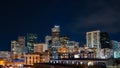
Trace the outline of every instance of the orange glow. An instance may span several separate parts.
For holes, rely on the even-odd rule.
[[[4,60],[0,60],[0,65],[3,65],[3,67],[5,63]]]

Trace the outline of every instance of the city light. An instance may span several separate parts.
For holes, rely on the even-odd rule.
[[[79,42],[75,41],[71,41],[69,36],[61,36],[60,31],[60,26],[53,26],[55,27],[51,28],[51,32],[52,36],[46,36],[45,39],[45,43],[43,43],[37,42],[38,36],[37,38],[37,34],[28,33],[27,36],[27,40],[24,39],[26,39],[25,36],[20,36],[18,37],[18,41],[15,40],[11,41],[11,53],[6,51],[1,51],[0,54],[0,58],[2,58],[5,60],[0,60],[0,65],[4,66],[5,65],[9,66],[9,68],[20,67],[24,67],[24,65],[33,67],[35,64],[42,63],[57,64],[75,65],[83,65],[93,66],[96,64],[100,63],[103,64],[100,62],[106,63],[110,63],[107,61],[106,60],[114,58],[120,58],[119,50],[120,48],[120,43],[116,41],[110,41],[109,38],[108,33],[100,31],[101,30],[86,32],[86,44],[85,44],[80,47],[80,46]],[[109,46],[109,47],[106,46],[110,45]],[[113,47],[113,48],[111,47],[112,45]],[[112,43],[107,43],[110,42]],[[26,43],[28,44],[25,44]]]

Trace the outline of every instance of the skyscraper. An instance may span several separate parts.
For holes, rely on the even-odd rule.
[[[53,57],[53,59],[58,59],[58,54],[57,50],[60,46],[60,26],[56,26],[56,24],[52,29],[52,44],[50,46],[50,51],[52,51]]]
[[[56,26],[56,24],[52,29],[52,43],[57,43],[60,39],[60,26]]]
[[[34,34],[30,33],[28,34],[27,35],[27,47],[28,53],[33,53],[34,51],[34,43],[38,42],[37,41],[37,34]]]
[[[11,53],[14,54],[20,54],[20,48],[17,42],[18,41],[13,40],[12,42],[11,40]]]
[[[110,44],[110,40],[109,36],[106,32],[102,32],[99,30],[95,31],[87,32],[86,34],[86,38],[87,46],[90,48],[111,48]]]
[[[101,47],[100,44],[100,31],[98,30],[96,31],[87,32],[86,35],[87,46],[90,48],[100,48]]]
[[[18,39],[18,45],[19,45],[21,49],[21,53],[25,53],[26,52],[25,41],[25,36],[19,36]]]
[[[25,36],[19,36],[18,39],[18,44],[24,46],[25,46]]]

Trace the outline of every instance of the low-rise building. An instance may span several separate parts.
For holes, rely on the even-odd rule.
[[[46,51],[48,47],[47,44],[41,43],[37,44],[34,44],[34,53],[42,53]]]
[[[25,59],[24,64],[27,65],[34,65],[34,63],[40,63],[40,54],[36,53],[30,53],[25,55]]]
[[[41,56],[41,60],[40,58],[41,63],[44,63],[49,62],[49,61],[51,57],[49,52],[44,52],[39,56]]]

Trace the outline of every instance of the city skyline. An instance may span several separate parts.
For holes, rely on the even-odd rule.
[[[46,35],[51,35],[51,28],[55,25],[60,25],[61,29],[61,35],[67,35],[73,40],[80,42],[80,44],[85,44],[86,40],[86,35],[85,33],[89,31],[99,30],[107,32],[110,36],[111,40],[115,40],[120,41],[120,38],[118,38],[120,33],[120,25],[119,21],[120,22],[119,18],[120,18],[120,12],[119,6],[120,8],[119,2],[120,2],[119,0],[113,1],[112,0],[106,1],[105,0],[91,1],[87,0],[83,1],[78,0],[74,1],[71,0],[67,1],[62,0],[42,1],[36,1],[28,0],[30,1],[25,1],[19,0],[21,1],[16,1],[12,0],[14,1],[4,1],[0,2],[1,9],[0,14],[0,19],[1,17],[0,24],[0,33],[0,51],[3,50],[10,50],[10,44],[11,40],[17,40],[17,37],[20,36],[26,36],[28,32],[29,33],[35,33],[39,34],[40,42],[44,42],[44,39]]]
[[[27,36],[29,33],[23,36],[23,35],[22,36],[20,35],[15,39],[10,41],[16,41],[16,43],[19,43],[19,37],[24,37],[25,40],[25,42],[24,41],[26,47],[27,47],[27,42],[28,42],[27,39],[28,38]],[[52,36],[52,30],[51,30],[51,35],[46,35],[46,36],[44,36],[44,42],[42,42],[39,40],[38,39],[41,39],[38,37],[38,34],[36,34],[37,35],[37,37],[36,37],[37,39],[36,40],[37,42],[36,43],[46,43],[46,41],[45,41],[46,39],[45,38],[46,36]],[[86,40],[84,40],[86,43],[82,44],[82,46],[87,45],[87,42],[86,41],[87,41],[87,39]],[[58,26],[60,28],[59,25],[54,25],[53,27],[57,27]],[[60,37],[65,36],[60,34]],[[92,32],[95,32],[95,31],[100,31],[100,30],[96,30]],[[87,38],[87,31],[85,36],[86,36],[86,38]],[[71,41],[75,41],[75,40],[70,39]],[[81,47],[81,44],[78,45]],[[9,51],[10,51],[10,48],[9,48]],[[67,35],[65,35],[66,37]],[[110,40],[113,41],[110,39]],[[114,40],[117,41],[117,40]],[[68,37],[70,37],[68,36]],[[51,28],[52,29],[52,28]],[[89,33],[89,32],[88,33]],[[30,33],[31,34],[31,33]],[[108,34],[109,35],[109,34]],[[119,41],[118,41],[119,42]],[[80,42],[79,42],[80,43]],[[34,43],[35,44],[35,43]],[[109,47],[108,48],[109,48]]]

